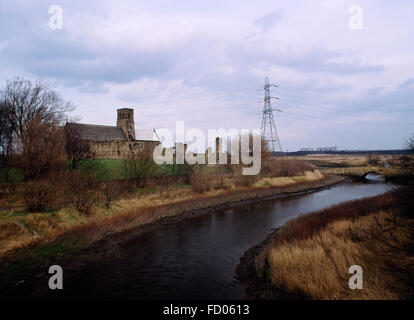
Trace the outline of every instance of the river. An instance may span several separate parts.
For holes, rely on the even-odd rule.
[[[89,266],[81,273],[75,274],[64,281],[64,287],[56,297],[56,292],[48,292],[56,298],[99,299],[244,299],[244,290],[236,278],[235,271],[241,257],[246,250],[265,239],[272,229],[281,226],[287,221],[300,215],[331,206],[345,201],[378,195],[386,192],[389,187],[382,182],[373,182],[369,183],[348,183],[310,194],[283,199],[264,201],[248,205],[244,205],[220,212],[199,216],[157,229],[139,236],[123,245],[118,255]]]

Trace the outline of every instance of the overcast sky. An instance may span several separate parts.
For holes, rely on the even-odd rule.
[[[414,133],[414,0],[400,0],[345,1],[339,0],[313,1],[230,1],[220,0],[88,1],[0,0],[0,82],[3,87],[5,80],[15,75],[34,80],[43,80],[77,106],[74,115],[79,115],[84,123],[115,125],[117,107],[134,107],[136,129],[175,128],[175,121],[185,121],[185,127],[203,129],[260,128],[263,94],[260,90],[266,76],[280,87],[272,89],[272,95],[280,97],[275,106],[283,111],[275,114],[282,146],[291,151],[305,147],[336,146],[341,149],[402,148],[403,138]],[[49,26],[49,7],[57,4],[63,8],[63,28],[52,30]],[[350,29],[349,21],[356,11],[350,12],[351,4],[362,7],[363,29]]]

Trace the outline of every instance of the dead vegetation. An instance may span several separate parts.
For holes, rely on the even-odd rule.
[[[301,217],[290,222],[280,230],[275,237],[255,259],[255,269],[260,283],[266,284],[261,293],[263,298],[272,299],[278,298],[289,299],[405,299],[413,297],[414,261],[413,249],[414,223],[410,198],[413,194],[412,188],[362,200],[354,201]],[[364,290],[350,290],[348,286],[348,268],[353,265],[360,265],[364,271]]]
[[[296,159],[292,158],[286,159],[272,158],[263,163],[263,167],[262,170],[263,174],[269,177],[289,177],[303,175],[307,171],[312,171],[316,168],[309,163],[303,160]]]
[[[195,165],[194,167],[193,165],[192,171],[190,177],[190,184],[193,191],[199,193],[203,193],[210,190],[212,186],[212,182],[210,178],[210,173],[207,172],[202,170],[199,165]]]
[[[79,200],[79,206],[75,206],[76,199],[72,201],[72,194],[68,192],[66,196],[68,203],[63,208],[35,213],[30,213],[23,208],[19,211],[15,209],[0,211],[0,221],[7,222],[18,222],[32,231],[19,238],[19,240],[5,238],[0,240],[0,255],[21,246],[26,245],[34,240],[34,235],[38,235],[40,240],[54,238],[57,232],[67,232],[82,225],[94,224],[98,228],[104,228],[108,219],[112,220],[119,216],[121,220],[126,219],[135,225],[141,225],[141,221],[135,213],[148,209],[152,216],[147,218],[158,219],[163,216],[163,211],[158,209],[162,206],[170,208],[173,214],[181,214],[176,205],[186,202],[193,202],[197,205],[196,209],[252,197],[257,197],[258,194],[264,196],[281,193],[302,191],[308,188],[320,187],[326,184],[332,184],[341,180],[336,177],[323,177],[319,180],[305,181],[286,185],[280,184],[275,187],[269,184],[248,187],[250,188],[237,187],[226,177],[226,188],[211,189],[201,193],[194,190],[190,187],[180,188],[172,188],[166,193],[161,186],[157,192],[137,195],[136,190],[129,194],[119,193],[111,187],[111,182],[98,184],[102,188],[99,193],[93,196],[100,196],[89,200],[94,204],[91,208],[87,206],[82,210],[83,198]],[[106,233],[115,233],[117,229],[106,230]],[[125,187],[118,181],[113,181],[121,187]],[[111,194],[105,196],[105,189]],[[86,204],[88,204],[89,199],[85,198]],[[84,215],[81,211],[89,213]],[[90,190],[96,190],[93,186]],[[40,224],[40,217],[43,217]],[[187,204],[186,209],[190,208]],[[74,193],[79,197],[78,193]]]

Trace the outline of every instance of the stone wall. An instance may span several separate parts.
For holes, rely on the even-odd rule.
[[[119,139],[112,141],[98,141],[90,142],[90,150],[93,158],[100,159],[127,159],[131,153],[140,154],[150,152],[151,154],[156,146],[160,142],[154,141],[128,141]]]

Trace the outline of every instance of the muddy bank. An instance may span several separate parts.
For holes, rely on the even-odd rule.
[[[268,275],[264,274],[260,278],[258,275],[255,268],[256,258],[268,248],[283,231],[282,228],[278,228],[268,235],[264,241],[247,250],[240,259],[240,263],[237,267],[236,272],[238,279],[246,289],[246,299],[251,300],[258,300],[269,299],[269,293],[271,290],[274,299],[287,300],[302,298],[307,298],[305,297],[292,296],[282,291],[284,290],[276,290],[266,279]]]
[[[246,204],[267,199],[273,199],[299,195],[317,191],[342,182],[344,178],[329,176],[319,181],[277,188],[265,189],[264,188],[225,193],[212,197],[194,200],[190,200],[163,206],[148,208],[144,211],[130,212],[109,223],[105,223],[83,226],[72,232],[68,232],[49,242],[40,242],[19,250],[5,260],[0,263],[0,270],[3,288],[14,288],[14,294],[9,296],[26,297],[32,287],[36,287],[36,282],[44,283],[47,273],[47,268],[52,264],[59,264],[64,266],[66,278],[78,272],[88,264],[96,262],[115,256],[124,243],[148,231],[160,228],[166,225],[173,224],[181,220],[204,214],[228,209],[241,204]],[[138,220],[143,216],[147,216],[151,219]],[[142,221],[152,221],[143,225]],[[6,277],[3,277],[4,271],[6,271]],[[7,268],[2,270],[2,266]]]

